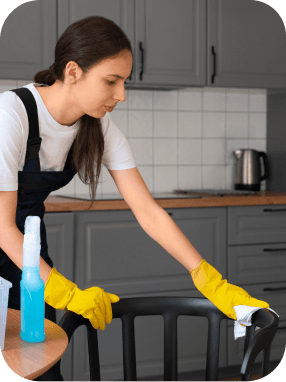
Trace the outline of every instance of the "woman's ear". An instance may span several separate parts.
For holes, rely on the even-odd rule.
[[[65,80],[69,82],[67,83],[73,83],[80,79],[83,73],[81,69],[78,64],[74,61],[71,61],[67,63],[65,71]]]

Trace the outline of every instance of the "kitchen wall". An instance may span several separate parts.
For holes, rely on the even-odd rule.
[[[173,91],[131,90],[126,90],[126,101],[118,104],[117,108],[110,114],[111,118],[128,140],[136,165],[150,192],[170,192],[174,189],[234,189],[235,161],[233,150],[248,148],[266,152],[266,139],[267,135],[266,122],[267,100],[267,89],[208,88],[187,88]],[[71,183],[63,188],[50,194],[89,194],[89,186],[83,184],[77,174]],[[103,165],[97,192],[98,196],[102,193],[119,193],[107,169]],[[0,80],[0,92],[22,86],[34,81]],[[262,181],[261,190],[266,190],[266,181]]]

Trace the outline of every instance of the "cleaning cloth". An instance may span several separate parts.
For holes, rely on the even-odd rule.
[[[237,319],[234,323],[234,339],[236,340],[237,338],[245,336],[246,332],[246,327],[241,325],[251,326],[252,324],[251,317],[252,319],[252,314],[258,310],[263,308],[258,307],[254,307],[243,305],[237,305],[232,308],[235,310]],[[279,316],[274,310],[270,308],[265,308],[269,310],[270,310],[276,314],[279,318]],[[255,330],[256,330],[260,329],[256,325]]]

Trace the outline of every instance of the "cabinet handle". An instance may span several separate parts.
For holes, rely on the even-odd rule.
[[[286,212],[286,211],[285,207],[284,209],[265,209],[262,211],[267,212],[280,212],[278,211],[282,212]]]
[[[172,213],[167,213],[171,216],[174,214]]]
[[[286,290],[286,287],[281,287],[283,288],[264,288],[263,291],[275,291],[282,290]]]
[[[144,51],[143,46],[141,41],[139,44],[139,47],[141,51],[141,69],[140,76],[140,80],[141,82],[143,78],[144,64]]]
[[[281,248],[283,249],[263,249],[264,252],[273,252],[282,251],[286,251],[286,248]]]
[[[214,83],[214,79],[216,75],[216,57],[215,48],[216,47],[212,46],[213,62],[213,72],[212,79],[212,83]]]

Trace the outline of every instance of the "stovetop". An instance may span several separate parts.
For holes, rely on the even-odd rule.
[[[202,190],[194,189],[183,189],[179,190],[173,190],[173,193],[177,194],[192,195],[196,195],[198,194],[203,195],[214,195],[223,197],[224,196],[251,196],[260,195],[260,192],[258,191],[235,190],[222,190],[206,189]]]

